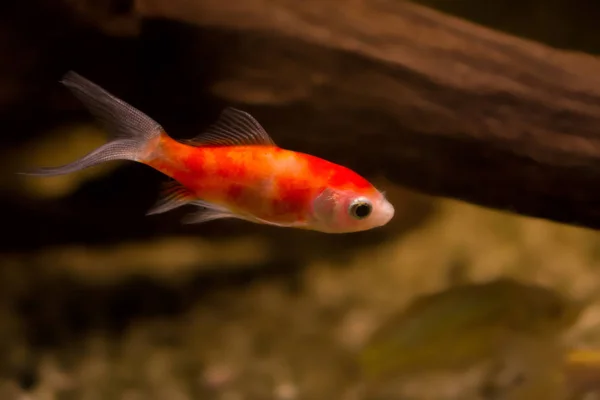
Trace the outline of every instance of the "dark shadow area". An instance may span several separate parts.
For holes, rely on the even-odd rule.
[[[99,331],[119,337],[134,321],[138,322],[157,317],[167,317],[175,319],[185,313],[200,302],[209,304],[220,293],[224,293],[241,286],[247,286],[260,281],[272,282],[276,285],[283,285],[293,292],[299,290],[296,274],[300,271],[301,265],[283,264],[278,263],[270,265],[241,265],[234,270],[217,265],[211,267],[209,273],[197,273],[183,283],[167,283],[145,276],[132,277],[114,285],[88,284],[66,276],[32,278],[31,289],[28,294],[16,300],[16,311],[21,317],[27,342],[31,345],[34,351],[55,347],[74,346],[90,332]],[[62,322],[59,326],[55,323],[58,319]]]
[[[131,325],[158,318],[166,318],[174,323],[200,303],[212,308],[219,314],[220,307],[227,306],[222,301],[224,295],[239,287],[250,286],[257,282],[269,282],[274,285],[287,287],[291,293],[301,290],[296,277],[301,265],[291,265],[271,264],[258,267],[254,265],[246,266],[242,265],[236,270],[225,270],[219,265],[212,266],[210,273],[199,273],[182,283],[166,283],[144,276],[132,277],[113,285],[89,284],[65,275],[50,276],[42,273],[32,265],[28,274],[28,289],[25,294],[11,300],[11,310],[19,319],[19,330],[22,334],[21,341],[27,345],[28,351],[24,362],[12,363],[6,360],[0,364],[0,370],[4,378],[15,379],[25,390],[35,386],[40,362],[39,356],[50,350],[58,350],[76,356],[89,334],[100,334],[118,343]],[[164,338],[168,341],[168,331]]]
[[[546,43],[554,47],[596,53],[600,52],[600,40],[597,35],[589,34],[596,29],[598,15],[600,15],[600,4],[593,0],[576,0],[572,1],[564,0],[553,1],[539,0],[531,0],[524,2],[517,0],[505,0],[490,2],[482,6],[478,0],[463,0],[457,1],[435,0],[414,0],[416,2],[462,18],[468,19],[482,25],[487,26],[515,35]]]

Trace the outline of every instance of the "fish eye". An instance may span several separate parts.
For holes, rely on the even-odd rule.
[[[362,199],[357,199],[353,201],[349,207],[349,212],[351,216],[357,219],[363,219],[367,217],[371,214],[372,210],[372,205],[367,199],[361,198]]]

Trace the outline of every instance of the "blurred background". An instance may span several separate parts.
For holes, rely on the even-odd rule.
[[[271,49],[261,47],[261,38],[163,19],[142,19],[135,15],[133,1],[34,0],[5,2],[0,5],[0,142],[0,178],[4,233],[0,245],[0,399],[282,399],[542,399],[564,392],[583,394],[572,377],[564,383],[563,361],[547,361],[550,353],[564,360],[563,349],[600,349],[600,234],[594,231],[488,209],[448,199],[430,197],[389,182],[359,154],[319,144],[325,140],[297,129],[300,120],[319,125],[301,104],[261,110],[255,115],[280,145],[344,163],[374,180],[387,194],[397,210],[393,222],[381,229],[349,235],[328,235],[262,226],[233,220],[215,221],[201,225],[181,225],[180,220],[189,208],[146,218],[145,212],[156,200],[163,176],[142,164],[114,162],[70,175],[43,179],[15,175],[32,167],[67,163],[103,143],[107,137],[77,100],[57,82],[66,71],[75,70],[155,118],[176,138],[193,137],[214,120],[227,102],[219,94],[213,83],[228,73],[223,60],[234,64],[236,51],[256,51],[267,66]],[[596,34],[600,3],[581,0],[496,0],[422,0],[422,4],[504,32],[560,48],[600,54],[600,35]],[[403,379],[418,363],[405,359],[405,371],[371,385],[358,357],[374,333],[420,298],[470,284],[481,285],[508,278],[530,285],[533,295],[521,295],[510,286],[507,293],[481,292],[438,312],[435,301],[426,300],[430,313],[422,317],[417,306],[412,318],[430,318],[417,329],[434,330],[435,342],[406,342],[411,350],[421,345],[429,351],[419,359],[424,371]],[[532,364],[518,382],[534,382],[538,394],[521,395],[512,393],[514,378],[490,391],[485,364],[514,350]],[[537,287],[543,287],[568,303],[586,304],[565,321],[538,304]],[[449,348],[467,354],[459,369],[436,370]],[[379,355],[396,360],[408,356],[401,344]],[[403,318],[388,328],[389,335],[403,335]],[[540,321],[561,329],[529,329]],[[283,73],[282,96],[293,96]],[[553,370],[538,380],[536,373],[549,364]],[[340,1],[339,8],[353,7],[357,1]],[[290,59],[289,81],[294,79],[294,59]],[[361,62],[351,66],[360,75]],[[472,350],[472,343],[489,343]],[[426,339],[431,331],[415,334]],[[487,355],[500,347],[502,354]],[[463,315],[478,315],[473,322]],[[523,309],[533,313],[516,316]]]

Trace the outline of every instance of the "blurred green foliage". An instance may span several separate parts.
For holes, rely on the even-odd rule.
[[[368,377],[384,375],[433,371],[443,369],[464,368],[488,357],[499,356],[507,351],[514,335],[526,335],[537,338],[558,336],[561,332],[575,322],[582,309],[581,305],[573,303],[552,290],[534,285],[522,283],[512,279],[499,279],[487,283],[459,285],[440,292],[419,297],[405,310],[389,319],[373,336],[362,353],[361,361]]]

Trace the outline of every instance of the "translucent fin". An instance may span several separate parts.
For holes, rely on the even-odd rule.
[[[233,218],[244,219],[244,218],[232,212],[226,208],[212,203],[201,200],[195,200],[192,204],[202,208],[202,209],[183,218],[182,222],[186,224],[196,224],[218,219]]]
[[[118,140],[106,144],[96,149],[85,156],[71,163],[56,167],[44,167],[29,171],[17,173],[22,175],[37,176],[53,176],[62,175],[74,172],[105,162],[115,160],[131,160],[133,155],[137,153],[137,142],[130,140]]]
[[[161,125],[137,109],[103,89],[97,85],[73,71],[70,71],[63,76],[62,82],[87,108],[105,128],[108,132],[117,137],[130,138],[134,138],[140,141],[148,141],[163,132]]]
[[[229,146],[244,145],[263,145],[276,146],[273,140],[256,119],[246,112],[228,106],[220,115],[216,122],[200,135],[192,139],[182,141],[196,146],[207,145]]]
[[[257,223],[263,224],[280,227],[297,228],[304,228],[306,227],[306,223],[302,222],[288,223],[287,224],[281,223],[277,223],[269,221],[254,217],[254,218],[247,220],[249,221]]]
[[[151,215],[163,213],[174,209],[191,203],[197,200],[194,194],[176,181],[173,181],[165,183],[161,192],[161,196],[154,206],[149,209],[146,215]]]
[[[139,154],[145,150],[150,140],[158,136],[163,132],[163,128],[156,122],[130,105],[112,95],[97,85],[76,73],[70,70],[61,81],[86,107],[104,126],[115,138],[81,158],[69,164],[57,167],[43,168],[21,174],[39,176],[50,176],[66,174],[87,168],[105,162],[113,160],[126,160],[139,161]]]
[[[233,218],[239,219],[254,223],[269,225],[280,227],[289,227],[302,228],[307,227],[305,223],[280,224],[272,222],[251,216],[240,215],[233,212],[222,206],[217,205],[201,200],[196,200],[191,203],[204,209],[202,209],[183,218],[182,222],[188,224],[196,224],[218,219]]]

